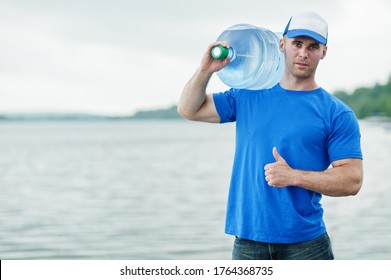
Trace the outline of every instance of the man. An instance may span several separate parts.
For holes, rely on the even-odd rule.
[[[327,54],[328,25],[317,13],[307,12],[294,15],[289,21],[280,42],[280,50],[285,54],[285,66],[284,75],[280,83],[270,89],[258,90],[231,89],[226,92],[211,95],[206,93],[207,84],[213,73],[221,69],[229,63],[229,58],[222,60],[213,59],[210,54],[211,49],[220,43],[229,48],[228,42],[217,42],[210,45],[201,62],[200,66],[183,90],[178,107],[178,111],[185,119],[208,122],[219,123],[236,121],[236,149],[227,208],[226,233],[236,236],[233,251],[233,259],[334,259],[330,242],[323,219],[323,210],[320,202],[322,195],[335,196],[343,196],[356,195],[360,190],[363,178],[362,157],[359,126],[355,116],[351,109],[316,84],[315,75],[318,64]]]

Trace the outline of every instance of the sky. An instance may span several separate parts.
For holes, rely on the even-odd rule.
[[[274,1],[266,0],[213,0],[167,0],[163,1],[139,0],[0,0],[0,113],[44,112],[49,113],[86,113],[112,115],[127,115],[139,110],[169,107],[177,103],[183,87],[196,70],[207,47],[227,28],[238,23],[247,23],[277,32],[282,32],[292,14],[302,11],[316,11],[329,23],[328,54],[320,63],[317,72],[317,83],[330,92],[338,90],[352,91],[358,87],[372,86],[377,83],[384,84],[391,76],[391,0],[278,0]],[[229,89],[214,75],[209,83],[208,92],[216,92]]]

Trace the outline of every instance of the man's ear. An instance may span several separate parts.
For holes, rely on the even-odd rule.
[[[326,44],[323,48],[323,53],[321,59],[324,59],[326,55],[327,51],[327,47]]]
[[[285,47],[285,44],[284,37],[280,39],[280,42],[279,47],[281,52],[283,52]]]

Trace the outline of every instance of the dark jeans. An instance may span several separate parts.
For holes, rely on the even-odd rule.
[[[321,236],[313,240],[299,243],[289,244],[266,243],[253,241],[240,238],[235,239],[232,257],[233,260],[333,260],[334,258],[329,237],[327,232]]]

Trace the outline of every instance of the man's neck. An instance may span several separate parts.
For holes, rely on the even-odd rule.
[[[293,77],[287,77],[286,74],[280,82],[281,87],[288,90],[304,91],[317,89],[319,87],[313,78],[301,79],[300,79]]]

